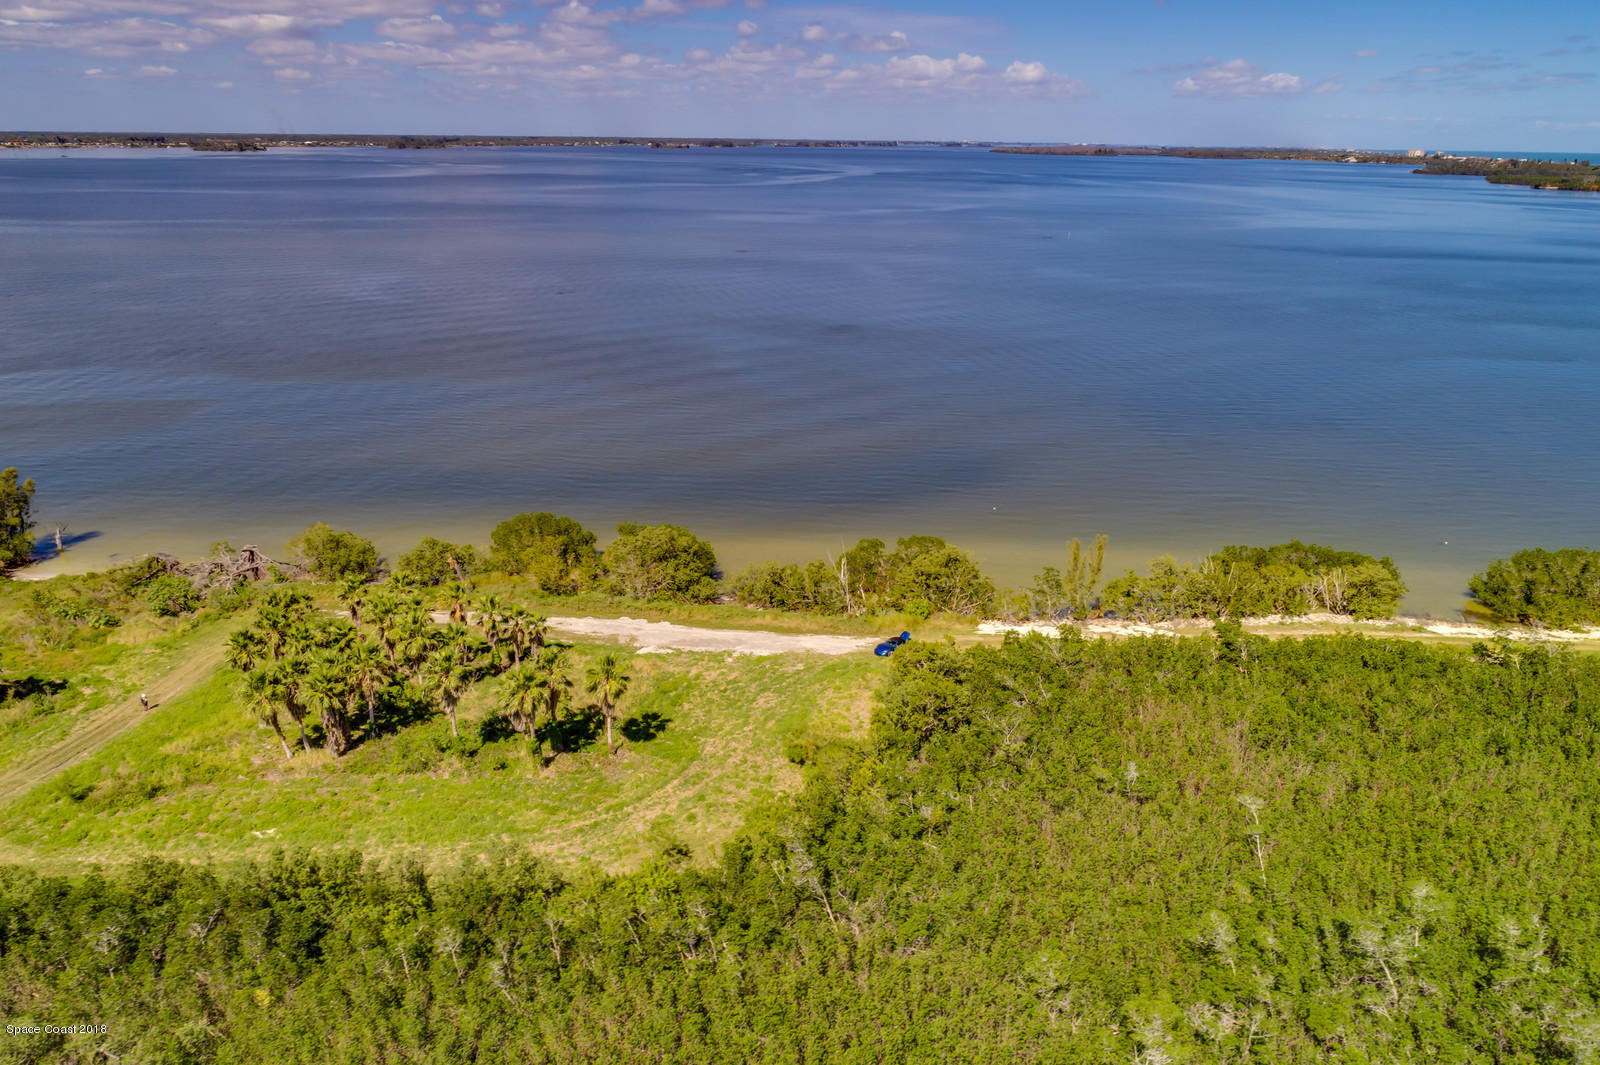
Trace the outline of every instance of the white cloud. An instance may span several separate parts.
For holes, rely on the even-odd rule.
[[[476,5],[475,10],[478,15],[488,18],[504,18],[509,11],[508,5],[500,2],[483,2]]]
[[[0,19],[0,47],[38,47],[62,49],[107,57],[127,57],[142,51],[175,51],[177,45],[205,45],[215,40],[215,35],[206,30],[157,19],[127,18],[88,23],[25,22]]]
[[[816,42],[827,41],[835,39],[834,35],[830,34],[821,22],[813,22],[805,25],[802,31],[802,40]]]
[[[861,35],[851,38],[847,45],[848,50],[863,53],[896,53],[910,51],[912,46],[906,32],[894,30],[887,34],[878,36]]]
[[[1280,72],[1263,75],[1261,66],[1241,59],[1235,59],[1227,62],[1208,64],[1201,70],[1172,84],[1175,94],[1186,96],[1200,96],[1212,98],[1258,98],[1299,94],[1304,89],[1299,76]]]
[[[1334,93],[1342,90],[1344,86],[1337,76],[1326,79],[1311,90],[1313,95],[1324,95]]]
[[[235,84],[231,81],[222,81],[214,83],[214,87],[218,89],[231,89]]]
[[[634,18],[669,17],[680,16],[686,14],[687,10],[679,0],[642,0],[632,12]]]
[[[253,13],[215,17],[201,17],[191,20],[195,23],[228,35],[250,37],[295,36],[308,36],[318,28],[336,26],[337,21],[311,19],[299,16],[270,13]]]
[[[179,72],[171,67],[163,65],[145,65],[138,68],[136,73],[142,77],[166,77],[175,75]]]
[[[25,4],[10,8],[0,8],[0,18],[21,21],[64,21],[72,18],[76,12],[66,8],[40,8]]]
[[[743,6],[748,9],[755,10],[764,10],[769,6],[767,0],[743,0]]]
[[[90,79],[101,80],[114,80],[115,75],[109,74],[101,68],[90,68],[83,71],[83,77]]]
[[[441,16],[435,14],[427,18],[391,18],[377,24],[376,31],[382,37],[414,44],[432,44],[456,36],[457,32],[454,26],[444,20]]]
[[[756,22],[749,20],[741,20],[736,27],[736,35],[742,38],[747,38],[755,36],[759,32],[759,27]]]
[[[290,67],[275,70],[274,75],[277,79],[287,82],[302,81],[310,80],[313,75],[309,72],[301,69]]]
[[[1042,62],[1031,62],[1013,61],[1005,70],[1002,75],[1005,80],[1022,85],[1036,85],[1048,82],[1050,74]]]

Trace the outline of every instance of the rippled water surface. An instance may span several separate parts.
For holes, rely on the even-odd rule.
[[[189,552],[222,537],[274,547],[313,519],[357,527],[396,553],[427,531],[485,542],[494,520],[523,509],[560,509],[602,528],[628,518],[681,521],[715,540],[728,564],[813,555],[865,534],[940,533],[975,550],[1001,577],[1021,583],[1070,536],[1109,532],[1117,564],[1296,536],[1395,556],[1414,585],[1413,608],[1447,611],[1482,561],[1525,545],[1599,544],[1600,198],[1337,164],[1004,156],[977,150],[309,149],[240,156],[170,152],[0,153],[0,460],[39,480],[38,517],[99,535],[68,554],[80,567],[149,548]]]

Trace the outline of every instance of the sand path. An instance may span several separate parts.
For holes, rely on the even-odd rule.
[[[0,803],[8,802],[63,770],[100,750],[146,717],[137,696],[132,696],[118,704],[105,708],[91,720],[70,733],[67,737],[0,775]],[[151,681],[146,689],[151,703],[150,713],[158,713],[160,705],[174,699],[211,675],[223,659],[223,645],[219,642],[185,655],[170,670]]]
[[[877,638],[814,634],[791,634],[754,630],[715,629],[629,618],[549,617],[546,621],[552,630],[572,635],[611,638],[638,646],[640,653],[664,653],[672,651],[726,652],[761,656],[796,653],[843,655],[869,651],[879,642]],[[448,614],[437,612],[432,615],[435,621],[442,623],[448,620]]]

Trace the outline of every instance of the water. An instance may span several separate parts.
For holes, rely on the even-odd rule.
[[[281,150],[252,155],[157,152],[0,153],[0,461],[38,479],[37,516],[89,534],[64,560],[79,569],[149,549],[194,553],[219,538],[276,548],[314,519],[363,530],[393,555],[427,532],[484,543],[495,520],[527,508],[568,512],[603,532],[622,519],[681,521],[714,541],[726,565],[811,557],[869,535],[940,534],[975,551],[1003,580],[1022,584],[1071,537],[1110,533],[1114,565],[1295,537],[1394,556],[1413,585],[1409,608],[1442,613],[1460,606],[1466,577],[1489,559],[1529,545],[1599,544],[1594,450],[1600,382],[1600,198],[1411,175],[1407,169],[1289,162],[1010,156],[969,149],[663,151],[611,149]]]

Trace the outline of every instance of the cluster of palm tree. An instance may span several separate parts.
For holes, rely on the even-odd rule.
[[[296,589],[273,589],[263,598],[254,624],[229,638],[228,662],[244,674],[243,697],[255,717],[275,732],[287,758],[293,753],[283,727],[284,716],[295,723],[302,748],[311,751],[306,718],[315,713],[328,751],[336,758],[352,748],[358,728],[368,737],[387,723],[384,719],[422,694],[448,718],[453,736],[460,736],[456,710],[468,687],[485,677],[504,674],[508,721],[529,741],[531,753],[543,758],[541,722],[553,729],[573,707],[574,678],[568,674],[568,646],[550,640],[546,618],[488,595],[474,600],[470,588],[458,581],[445,586],[432,606],[423,598],[422,590],[396,579],[377,587],[354,579],[339,587],[344,611],[336,616],[316,610],[310,596]],[[629,681],[621,656],[606,655],[588,671],[585,686],[605,720],[608,748],[615,753],[612,724]]]

